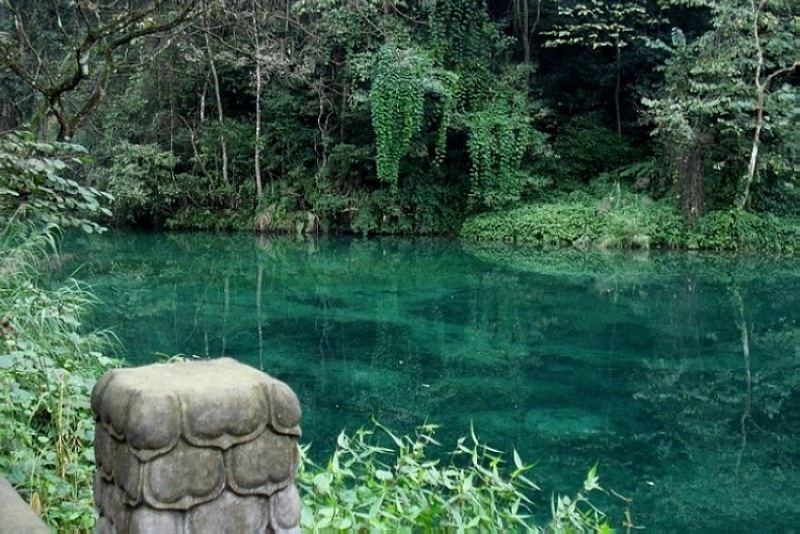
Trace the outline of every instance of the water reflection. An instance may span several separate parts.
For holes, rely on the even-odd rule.
[[[403,433],[424,421],[444,424],[440,436],[449,446],[473,424],[482,438],[500,449],[517,448],[525,459],[539,460],[536,472],[543,488],[540,510],[546,515],[551,491],[574,491],[590,466],[599,461],[603,484],[633,498],[635,518],[649,527],[700,530],[735,525],[739,528],[795,526],[798,517],[800,408],[798,389],[798,281],[796,260],[660,253],[632,255],[537,250],[439,241],[332,239],[302,242],[240,235],[111,233],[107,236],[71,236],[65,249],[81,267],[77,277],[89,282],[105,304],[96,314],[97,325],[114,329],[125,345],[124,355],[136,364],[155,360],[157,354],[231,355],[289,382],[303,402],[305,435],[320,455],[331,447],[339,430],[367,425],[372,416]]]

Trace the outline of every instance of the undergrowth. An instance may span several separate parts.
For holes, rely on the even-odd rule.
[[[373,429],[360,429],[350,436],[343,432],[338,436],[336,449],[325,466],[319,465],[308,459],[308,445],[301,448],[302,463],[296,480],[303,497],[301,527],[312,531],[331,530],[365,531],[372,530],[408,531],[433,529],[460,532],[470,531],[589,532],[612,532],[606,514],[592,504],[588,496],[594,492],[607,492],[599,484],[596,466],[590,469],[581,488],[573,496],[561,495],[552,497],[549,523],[538,525],[534,522],[532,494],[540,489],[530,478],[533,465],[524,463],[517,452],[513,450],[512,464],[508,464],[502,453],[479,441],[473,428],[468,438],[459,438],[453,452],[443,455],[435,438],[436,425],[426,424],[417,428],[414,435],[399,436],[375,421]],[[611,491],[625,502],[623,528],[633,528],[628,500]]]
[[[90,392],[95,381],[113,362],[101,353],[110,343],[112,335],[102,332],[86,333],[82,322],[95,297],[74,280],[55,288],[50,287],[42,273],[57,264],[56,230],[53,226],[37,231],[10,223],[0,233],[0,401],[0,470],[50,526],[62,530],[85,530],[93,527],[92,483],[94,472],[93,439],[94,423],[90,406]]]
[[[684,221],[672,203],[664,200],[656,202],[645,196],[614,188],[611,192],[600,198],[581,193],[575,193],[556,202],[529,205],[510,210],[485,213],[467,220],[460,231],[461,237],[474,240],[515,242],[550,247],[649,249],[649,248],[751,252],[764,252],[792,254],[799,250],[797,225],[769,214],[759,214],[737,209],[712,211],[693,223]]]

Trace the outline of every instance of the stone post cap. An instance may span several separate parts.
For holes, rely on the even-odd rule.
[[[160,532],[172,534],[191,532],[296,532],[300,517],[301,500],[293,480],[298,466],[301,409],[297,397],[286,384],[230,358],[219,358],[112,370],[102,376],[92,391],[92,407],[96,421],[94,494],[99,513],[98,532]]]
[[[288,385],[231,358],[150,365],[136,368],[111,370],[104,374],[93,388],[91,403],[96,419],[112,437],[128,443],[138,460],[148,461],[173,449],[181,437],[194,446],[224,449],[253,440],[268,427],[276,434],[300,437],[301,408],[298,399]]]

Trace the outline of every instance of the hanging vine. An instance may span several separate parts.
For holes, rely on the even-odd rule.
[[[377,55],[370,96],[377,147],[377,168],[379,178],[396,188],[401,161],[414,137],[424,125],[435,121],[424,120],[426,112],[440,115],[434,165],[443,162],[449,128],[456,128],[466,132],[470,185],[470,207],[475,210],[508,206],[521,198],[524,181],[520,167],[532,133],[527,94],[528,78],[520,69],[505,69],[496,63],[509,44],[488,15],[485,0],[438,0],[432,5],[430,17],[430,47],[427,53],[390,44],[384,46]],[[437,99],[425,101],[427,95],[437,95]]]
[[[384,46],[378,52],[370,98],[372,109],[372,122],[376,137],[377,152],[376,161],[378,178],[396,187],[399,173],[400,160],[407,150],[412,136],[418,132],[421,126],[424,108],[424,94],[418,81],[419,59],[407,50],[402,50],[389,46]]]
[[[470,163],[470,204],[473,209],[485,207],[490,208],[505,207],[519,200],[523,184],[520,163],[528,145],[529,137],[529,127],[527,117],[514,110],[506,98],[499,97],[489,102],[485,108],[470,114],[466,120],[468,132],[467,147]]]
[[[433,51],[445,67],[457,73],[460,80],[460,90],[456,106],[459,111],[459,126],[466,131],[470,181],[469,202],[473,210],[508,206],[521,198],[523,182],[520,166],[532,133],[528,110],[528,77],[523,69],[507,69],[497,60],[507,52],[510,42],[491,20],[485,0],[437,0],[432,7],[430,22],[430,34]]]
[[[457,73],[461,80],[460,107],[467,110],[488,95],[495,81],[492,72],[492,57],[503,45],[501,35],[491,21],[486,6],[485,0],[438,0],[432,3],[430,19],[430,40],[433,53],[445,68]]]
[[[457,76],[435,67],[431,59],[418,51],[398,48],[393,45],[385,45],[378,51],[370,94],[373,127],[376,137],[376,162],[378,178],[396,188],[398,180],[400,161],[408,150],[412,137],[421,131],[425,107],[425,95],[433,93],[440,97],[439,111],[441,118],[437,143],[437,161],[441,158],[446,140],[446,133],[453,110]]]

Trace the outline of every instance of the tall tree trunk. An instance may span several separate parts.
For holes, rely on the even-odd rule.
[[[621,58],[621,49],[620,42],[616,41],[616,75],[614,97],[616,128],[618,136],[620,139],[622,135],[621,118],[620,100],[621,86],[621,71],[622,67]]]
[[[262,112],[261,107],[262,85],[261,59],[260,53],[259,30],[257,20],[258,7],[254,2],[253,7],[253,32],[255,48],[255,69],[256,95],[254,154],[254,169],[256,192],[256,207],[262,196],[263,188],[260,159],[261,130]]]
[[[763,94],[758,94],[759,100],[756,125],[746,174],[741,179],[738,193],[736,198],[735,205],[738,209],[743,209],[748,205],[750,196],[751,187],[755,179],[758,161],[760,145],[760,138],[763,127]]]
[[[749,202],[750,190],[756,175],[759,155],[761,133],[764,123],[764,109],[767,86],[769,78],[765,81],[761,79],[764,66],[764,52],[760,41],[759,16],[761,10],[765,4],[765,0],[761,0],[757,5],[755,0],[751,0],[751,7],[753,11],[753,36],[756,49],[756,69],[754,80],[757,93],[755,130],[753,136],[751,151],[746,174],[741,179],[735,202],[735,206],[740,209],[744,209]]]
[[[708,135],[704,133],[699,133],[695,135],[693,144],[680,147],[677,161],[679,180],[678,187],[679,203],[684,218],[693,223],[704,214],[704,200],[703,163],[705,148],[708,141]]]
[[[529,64],[531,59],[530,40],[529,4],[529,0],[514,0],[514,9],[517,21],[519,35],[521,39],[523,47],[523,59],[525,64]]]
[[[757,5],[755,0],[751,0],[751,8],[753,12],[753,38],[756,50],[756,69],[754,77],[754,84],[757,92],[756,109],[756,119],[747,171],[740,181],[735,204],[736,208],[743,209],[749,204],[752,185],[755,181],[758,168],[758,160],[760,153],[761,135],[766,124],[765,111],[767,96],[770,84],[775,77],[785,74],[789,74],[800,66],[800,61],[795,60],[792,65],[782,67],[765,76],[766,63],[759,25],[760,15],[766,4],[766,0],[760,0]]]
[[[210,71],[214,89],[217,111],[217,116],[219,124],[219,141],[222,159],[222,177],[224,185],[230,185],[227,145],[224,130],[225,117],[222,103],[220,83],[216,67],[216,63],[209,36],[210,29],[206,20],[205,42],[209,63]]]

